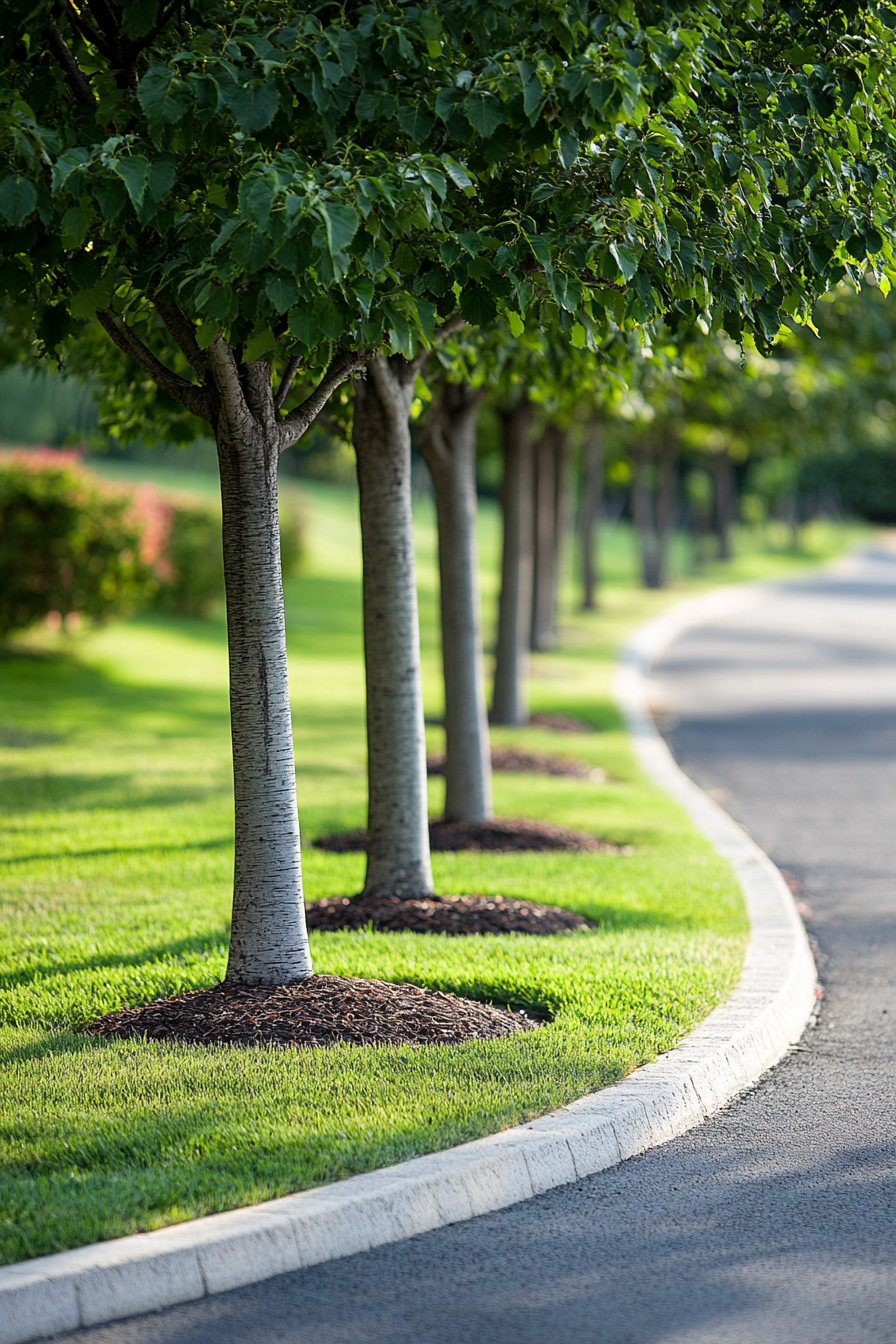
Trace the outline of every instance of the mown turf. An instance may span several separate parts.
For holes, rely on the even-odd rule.
[[[601,731],[577,738],[534,729],[495,731],[494,740],[579,755],[609,772],[608,783],[498,774],[494,786],[499,813],[541,817],[635,846],[633,855],[437,855],[433,861],[438,889],[541,899],[576,909],[600,926],[592,933],[539,940],[511,936],[461,940],[367,933],[318,934],[312,941],[317,970],[411,982],[527,1009],[546,1024],[523,1037],[468,1046],[313,1052],[203,1049],[85,1039],[75,1029],[105,1010],[216,982],[224,968],[233,852],[224,623],[140,619],[87,635],[72,647],[33,636],[0,657],[0,809],[3,813],[0,967],[0,1261],[12,1261],[261,1200],[453,1144],[523,1120],[608,1083],[669,1046],[728,993],[737,977],[746,932],[741,901],[730,873],[669,801],[640,777],[608,691],[613,651],[622,633],[670,599],[634,591],[622,532],[607,545],[608,587],[600,616],[567,618],[563,651],[535,659],[532,699],[536,707],[579,713]],[[357,529],[351,495],[334,489],[311,488],[312,554],[287,596],[301,814],[305,838],[364,823],[365,785]],[[427,509],[418,526],[427,709],[439,713],[433,532]],[[305,844],[308,898],[353,892],[361,884],[363,857],[322,853]],[[497,533],[494,516],[485,510],[482,537],[487,608],[492,602]],[[760,553],[737,562],[739,577],[774,566]],[[842,539],[830,533],[820,544],[832,551]],[[433,811],[445,784],[434,780]]]

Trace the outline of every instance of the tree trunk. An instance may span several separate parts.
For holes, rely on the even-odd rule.
[[[219,424],[217,442],[223,513],[223,549],[227,610],[235,811],[235,856],[232,930],[226,980],[245,985],[282,985],[311,975],[312,968],[305,923],[292,728],[287,671],[284,606],[280,562],[277,486],[278,442],[269,440],[258,426],[225,429]]]
[[[632,496],[632,511],[640,544],[643,587],[650,589],[659,589],[665,586],[669,543],[675,513],[676,487],[675,467],[677,458],[677,446],[672,442],[665,442],[653,455],[647,445],[636,445],[632,452],[634,466]]]
[[[727,451],[712,455],[714,491],[714,518],[717,541],[717,557],[721,560],[729,560],[732,554],[730,532],[734,514],[734,483],[731,459]]]
[[[549,424],[535,448],[534,515],[534,574],[530,637],[530,648],[534,651],[545,651],[553,648],[556,642],[555,605],[558,553],[558,516],[562,485],[559,474],[562,461],[560,446],[562,433]]]
[[[528,710],[525,679],[532,604],[533,543],[533,450],[529,434],[534,409],[524,394],[511,410],[501,415],[503,465],[502,502],[503,524],[502,565],[491,721],[496,724],[517,725],[528,721]]]
[[[594,610],[597,606],[597,592],[600,577],[597,550],[599,539],[599,521],[603,499],[603,425],[594,417],[589,423],[583,451],[580,504],[580,551],[582,586],[582,610]]]
[[[660,445],[657,458],[656,525],[659,587],[666,587],[668,576],[669,547],[675,523],[677,486],[676,469],[678,455],[677,444],[673,441],[667,441]]]
[[[482,637],[476,535],[476,490],[475,486],[476,422],[482,395],[463,384],[445,384],[415,437],[433,478],[438,522],[442,654],[445,692],[446,776],[445,820],[481,822],[493,816],[490,751],[482,671]]]
[[[355,382],[353,441],[357,457],[363,561],[363,613],[367,701],[368,774],[368,856],[364,895],[413,899],[433,893],[428,830],[426,765],[411,499],[411,449],[409,415],[413,394],[414,368],[397,355],[370,359],[367,379]]]
[[[651,464],[647,447],[637,444],[632,450],[633,475],[632,480],[632,515],[639,546],[643,586],[649,589],[658,587],[658,569],[655,551],[655,536],[652,493],[648,477]]]
[[[569,437],[567,432],[557,429],[554,435],[555,467],[555,503],[553,581],[551,591],[550,616],[550,631],[552,642],[556,644],[558,637],[557,621],[558,617],[559,590],[563,568],[564,549],[569,525],[570,505],[570,496],[568,462]]]

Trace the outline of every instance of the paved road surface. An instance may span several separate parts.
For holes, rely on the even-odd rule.
[[[698,1129],[616,1169],[494,1215],[217,1298],[77,1335],[92,1344],[576,1344],[862,1344],[896,1341],[896,991],[896,552],[879,551],[828,574],[789,584],[756,609],[692,632],[674,644],[660,667],[657,692],[677,756],[694,778],[715,793],[781,866],[798,878],[820,952],[825,995],[819,1022],[793,1054],[755,1089]]]

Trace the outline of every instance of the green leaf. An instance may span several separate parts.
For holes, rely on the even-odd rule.
[[[96,199],[105,221],[112,223],[116,221],[125,207],[128,199],[128,195],[124,183],[118,178],[107,178],[96,181],[93,188]]]
[[[464,112],[472,127],[484,138],[489,138],[504,120],[503,108],[496,96],[490,93],[480,93],[476,92],[468,95],[464,103]]]
[[[142,203],[149,183],[150,173],[150,165],[148,160],[141,155],[133,155],[129,157],[113,161],[110,165],[112,169],[123,181],[133,205],[138,209]]]
[[[256,79],[238,86],[227,93],[227,101],[237,123],[244,132],[251,134],[268,126],[273,119],[279,107],[279,92],[271,80]]]
[[[164,156],[152,162],[149,181],[149,191],[153,201],[159,201],[166,195],[173,185],[176,177],[176,162],[173,156]]]
[[[250,337],[245,349],[244,358],[246,362],[253,362],[259,360],[265,354],[275,348],[277,343],[273,332],[267,327],[262,327],[255,330]]]
[[[188,87],[186,83],[175,75],[174,71],[166,67],[154,66],[149,69],[139,82],[137,93],[138,100],[150,123],[156,126],[164,122],[173,123],[179,122],[187,111],[190,100]]]
[[[609,246],[609,250],[616,261],[626,283],[632,279],[638,270],[639,258],[629,247],[620,243],[612,242]]]
[[[279,313],[283,313],[295,303],[298,298],[298,285],[293,275],[279,274],[270,275],[265,284],[265,290],[273,305]]]
[[[477,255],[486,246],[486,242],[485,238],[475,231],[466,231],[456,235],[457,241],[463,249],[473,256]]]
[[[435,99],[435,112],[440,119],[447,122],[454,112],[462,102],[464,97],[463,91],[455,87],[447,87],[439,90]]]
[[[215,255],[240,225],[242,221],[236,218],[232,218],[224,223],[220,231],[211,244],[210,250],[212,255]]]
[[[239,207],[242,215],[256,228],[262,230],[266,228],[270,216],[274,195],[274,184],[270,177],[263,176],[244,177],[239,189]]]
[[[353,206],[328,202],[320,205],[317,210],[325,225],[328,248],[331,254],[334,255],[345,250],[354,238],[360,224],[360,216]]]
[[[66,211],[61,222],[61,234],[63,247],[76,248],[80,247],[85,238],[88,221],[88,213],[79,206],[73,206]],[[92,282],[78,282],[78,287],[82,289],[89,287]]]
[[[518,67],[522,82],[525,114],[533,126],[537,119],[545,98],[545,92],[538,77],[535,67],[525,62],[519,62]]]
[[[72,175],[76,173],[88,163],[90,158],[89,151],[83,148],[74,148],[60,155],[53,166],[52,177],[52,184],[54,193],[63,189]]]
[[[511,332],[514,337],[521,337],[525,330],[525,323],[522,317],[516,312],[512,310],[507,310],[507,316]]]
[[[364,90],[359,96],[355,104],[355,115],[362,121],[371,121],[375,119],[379,112],[380,99],[376,93]]]
[[[196,331],[196,340],[200,349],[207,349],[211,344],[220,329],[219,323],[215,320],[211,320],[201,324]]]
[[[391,347],[396,354],[403,354],[407,358],[412,358],[414,354],[414,344],[409,324],[404,315],[391,303],[385,302],[383,306],[383,312],[387,320]]]
[[[397,118],[402,129],[415,143],[420,143],[426,140],[430,134],[435,123],[432,117],[425,108],[419,105],[413,106],[401,106],[398,111]]]
[[[571,169],[579,155],[579,144],[577,136],[572,131],[564,130],[559,133],[559,144],[560,158],[564,168]]]
[[[97,282],[99,278],[99,269],[96,263],[90,256],[81,253],[75,255],[69,260],[67,270],[73,282],[80,291],[92,288]]]
[[[570,333],[570,339],[572,344],[575,348],[582,349],[586,348],[587,344],[587,335],[585,329],[579,322],[573,324]]]
[[[143,37],[150,32],[156,22],[158,9],[158,0],[125,0],[122,10],[122,28],[125,35],[130,38],[138,38]]]
[[[463,317],[475,327],[486,327],[494,321],[497,315],[498,308],[495,299],[483,286],[477,284],[466,286],[460,296],[460,310]]]
[[[448,175],[458,188],[465,190],[473,186],[473,181],[464,165],[447,154],[442,154],[441,160]]]
[[[35,185],[29,180],[17,175],[8,175],[0,183],[0,213],[15,227],[20,226],[35,208],[37,201],[37,193]]]
[[[374,296],[374,284],[368,279],[363,277],[351,283],[351,289],[357,299],[365,318],[369,316],[371,304]]]

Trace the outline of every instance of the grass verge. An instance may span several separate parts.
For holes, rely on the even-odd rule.
[[[599,730],[586,737],[560,737],[542,729],[496,730],[494,740],[578,755],[608,771],[607,783],[532,776],[496,776],[496,811],[553,820],[634,847],[633,855],[436,855],[437,888],[539,899],[574,908],[599,926],[593,933],[553,938],[495,937],[462,940],[368,933],[317,934],[312,945],[317,970],[405,981],[528,1009],[546,1020],[538,1033],[472,1046],[312,1052],[202,1049],[84,1038],[76,1028],[97,1013],[217,981],[224,968],[233,851],[224,621],[135,620],[86,635],[71,646],[31,637],[0,657],[0,805],[2,809],[0,979],[0,1262],[7,1263],[274,1197],[457,1143],[531,1118],[614,1080],[673,1044],[731,990],[738,973],[747,931],[740,896],[729,870],[670,801],[639,774],[610,695],[611,666],[620,637],[671,599],[634,588],[627,537],[618,529],[606,542],[604,605],[600,615],[567,617],[562,650],[533,660],[533,707],[580,714]],[[311,494],[312,555],[286,593],[301,810],[305,839],[364,822],[365,791],[358,534],[352,495],[317,485]],[[422,507],[418,536],[426,699],[432,715],[440,711],[436,629],[435,541],[429,511]],[[363,876],[361,856],[323,854],[305,844],[308,898],[355,892]],[[746,546],[724,577],[764,577],[843,547],[845,534],[829,531],[802,559],[772,559]],[[482,526],[486,610],[493,611],[497,519],[485,509]],[[711,572],[679,589],[709,586],[722,576]],[[432,781],[432,808],[438,810],[443,781]]]

